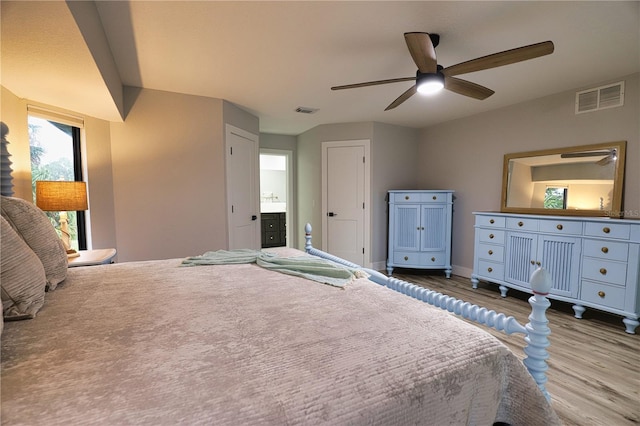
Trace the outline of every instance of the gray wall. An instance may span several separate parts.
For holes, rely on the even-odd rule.
[[[417,156],[419,132],[415,129],[379,123],[370,122],[366,123],[352,123],[334,124],[318,126],[298,136],[298,227],[310,222],[313,227],[313,245],[318,248],[322,247],[321,176],[321,143],[327,141],[355,140],[370,139],[371,180],[370,184],[371,244],[371,262],[374,267],[382,269],[386,263],[387,247],[387,207],[386,192],[391,189],[404,188],[415,188],[417,184],[419,160]],[[304,236],[300,232],[298,240],[299,248],[304,246]]]
[[[206,251],[227,248],[227,231],[225,177],[224,127],[225,122],[258,135],[258,120],[234,105],[219,99],[186,95],[152,90],[126,88],[125,97],[135,97],[125,123],[111,123],[111,141],[118,256],[120,261],[182,257],[198,254]]]
[[[455,190],[453,229],[453,257],[454,273],[469,277],[473,264],[473,211],[496,211],[500,209],[503,160],[504,154],[525,151],[626,140],[627,146],[624,204],[626,210],[635,211],[636,219],[640,216],[640,141],[639,73],[630,76],[614,79],[610,82],[625,81],[625,104],[621,107],[577,115],[574,112],[575,91],[564,92],[532,101],[423,129],[419,151],[420,161],[424,166],[419,168],[419,183],[424,186],[441,187]],[[606,84],[602,82],[581,90]]]

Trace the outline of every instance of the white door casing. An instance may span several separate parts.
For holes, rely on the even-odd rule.
[[[226,174],[228,245],[229,249],[246,248],[260,250],[259,189],[259,151],[258,136],[230,125],[225,125]]]
[[[363,266],[370,266],[370,225],[369,211],[370,174],[369,159],[370,140],[353,140],[322,142],[322,249],[337,256]]]

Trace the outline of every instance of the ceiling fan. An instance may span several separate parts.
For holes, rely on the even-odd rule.
[[[408,32],[403,34],[410,53],[418,69],[415,77],[398,78],[374,81],[331,87],[331,90],[339,90],[408,81],[415,81],[416,83],[385,108],[385,111],[395,108],[411,97],[417,92],[426,93],[438,91],[443,87],[448,90],[462,95],[482,100],[492,95],[494,91],[485,87],[472,82],[453,77],[454,76],[502,66],[527,60],[550,54],[554,51],[554,45],[551,41],[547,41],[500,52],[467,61],[445,68],[437,64],[435,49],[439,43],[440,35],[423,32]]]
[[[617,149],[609,149],[611,150],[599,151],[589,151],[581,152],[565,153],[561,154],[560,158],[568,158],[603,157],[594,163],[600,165],[606,165],[613,162],[617,159]]]

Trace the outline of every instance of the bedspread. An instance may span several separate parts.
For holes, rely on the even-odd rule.
[[[486,332],[447,313],[360,278],[341,289],[260,268],[254,264],[180,267],[180,259],[84,267],[70,269],[66,280],[50,293],[36,319],[6,323],[2,338],[2,425],[148,424],[285,425],[301,424],[368,425],[450,424],[489,425],[498,420],[516,425],[558,425],[557,417],[520,361],[502,344]]]

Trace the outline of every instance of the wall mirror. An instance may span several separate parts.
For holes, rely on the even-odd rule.
[[[602,216],[622,217],[622,197],[626,148],[626,141],[508,154],[504,156],[501,212],[556,215]]]

